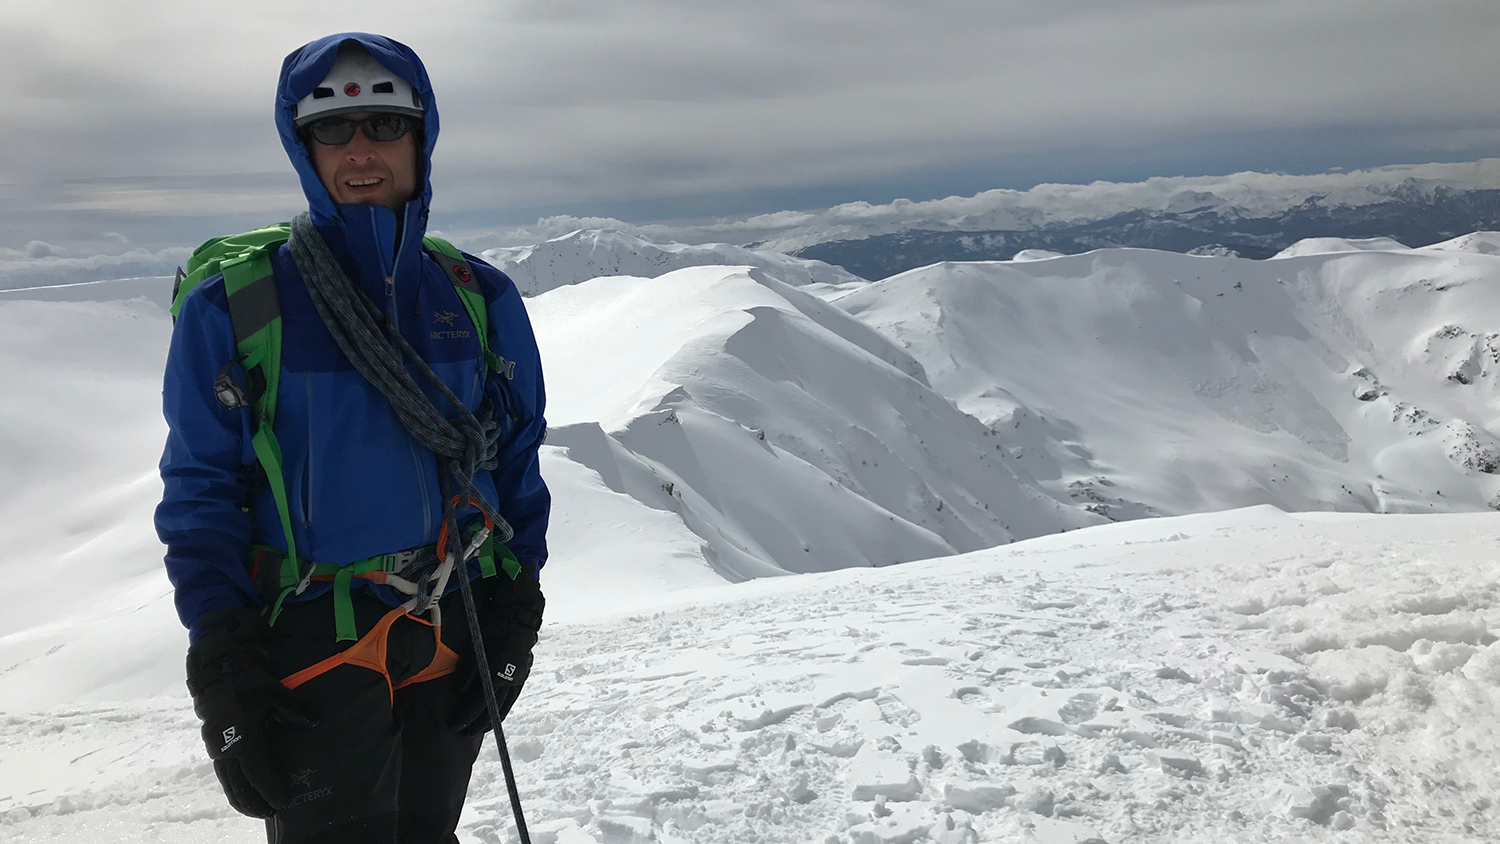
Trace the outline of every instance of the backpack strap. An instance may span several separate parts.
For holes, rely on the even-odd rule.
[[[477,330],[485,364],[489,370],[504,375],[508,381],[513,379],[515,364],[493,353],[489,347],[488,330],[488,306],[472,266],[459,250],[446,240],[426,235],[423,240],[427,253],[431,259],[441,267],[453,286]]]
[[[282,339],[282,321],[270,254],[272,247],[266,246],[225,261],[221,265],[238,355],[248,381],[252,415],[252,446],[265,473],[283,529],[288,554],[282,561],[279,581],[281,592],[274,602],[269,621],[274,624],[286,596],[304,587],[292,528],[280,446],[274,432],[274,422],[281,365]]]

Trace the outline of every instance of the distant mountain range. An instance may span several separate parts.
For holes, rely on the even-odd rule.
[[[1413,248],[1439,243],[1471,231],[1500,229],[1500,190],[1426,186],[1410,182],[1389,188],[1379,202],[1346,203],[1323,195],[1309,197],[1295,206],[1269,214],[1254,214],[1210,194],[1199,194],[1200,206],[1165,210],[1130,210],[1094,221],[1050,223],[1034,229],[956,231],[917,229],[853,239],[834,239],[797,249],[791,254],[836,265],[867,279],[880,279],[915,268],[948,261],[1009,260],[1026,249],[1071,254],[1112,247],[1139,247],[1186,253],[1201,253],[1267,259],[1301,240],[1315,237],[1362,238],[1387,237]]]

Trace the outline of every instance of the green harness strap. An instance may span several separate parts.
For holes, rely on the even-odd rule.
[[[281,366],[282,322],[270,256],[289,236],[289,224],[279,224],[236,236],[214,239],[197,248],[189,262],[190,272],[174,294],[174,317],[191,288],[217,270],[223,274],[238,355],[248,380],[252,399],[252,447],[267,478],[287,545],[278,576],[279,591],[273,602],[268,624],[275,624],[286,598],[301,588],[305,577],[333,575],[336,626],[339,641],[358,640],[349,592],[353,576],[383,569],[393,555],[382,555],[346,565],[316,564],[304,571],[296,550],[280,445],[273,431]],[[488,305],[470,264],[458,249],[442,238],[423,237],[426,254],[443,269],[475,327],[484,369],[512,377],[514,365],[491,353],[488,340]],[[478,557],[482,577],[496,577],[494,544],[487,539]],[[505,545],[500,545],[503,569],[513,580],[521,570],[519,562]]]
[[[358,635],[351,595],[352,579],[378,572],[397,574],[404,555],[384,554],[342,565],[335,563],[320,563],[311,565],[311,577],[320,579],[332,577],[336,641],[358,641]],[[481,547],[478,559],[481,577],[494,577],[498,574],[495,559],[498,554],[501,560],[500,569],[513,581],[522,570],[519,561],[506,545],[489,538]],[[436,554],[436,545],[428,545],[416,550],[422,556]],[[267,546],[254,546],[256,551],[279,554],[280,550]],[[281,601],[277,598],[278,610]],[[287,593],[283,588],[282,597]]]
[[[221,263],[231,320],[241,364],[246,374],[252,398],[252,447],[265,473],[277,510],[286,544],[286,552],[281,569],[281,590],[272,607],[271,622],[278,618],[283,599],[297,588],[301,569],[296,549],[279,443],[273,431],[281,365],[282,323],[271,262],[270,247],[255,249]]]

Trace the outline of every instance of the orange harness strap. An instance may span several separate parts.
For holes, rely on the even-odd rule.
[[[398,685],[393,685],[387,666],[388,640],[391,626],[408,613],[398,606],[381,618],[367,634],[347,649],[282,679],[280,683],[289,689],[293,689],[339,666],[346,664],[370,669],[380,673],[386,680],[393,702],[394,690],[454,673],[458,662],[458,655],[443,643],[440,628],[421,618],[410,616],[414,621],[432,627],[436,646],[434,658],[423,670]]]

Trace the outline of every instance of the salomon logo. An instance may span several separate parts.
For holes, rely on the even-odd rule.
[[[236,727],[232,726],[223,731],[223,736],[225,743],[221,748],[221,754],[227,752],[229,748],[239,741],[241,737],[237,735]]]
[[[516,665],[508,663],[505,668],[505,670],[498,675],[500,679],[507,681],[511,681],[515,679]]]

